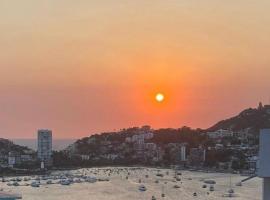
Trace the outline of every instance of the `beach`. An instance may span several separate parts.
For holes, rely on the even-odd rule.
[[[30,184],[38,177],[21,177],[22,180],[17,183],[21,186],[8,186],[8,183],[15,182],[10,180],[12,177],[5,178],[7,182],[0,182],[0,188],[4,191],[22,195],[23,200],[90,200],[151,200],[153,195],[157,199],[164,199],[173,200],[206,199],[210,200],[225,199],[224,195],[229,189],[233,189],[233,199],[240,200],[261,200],[262,180],[258,177],[245,182],[240,186],[235,185],[246,177],[235,174],[209,173],[201,172],[179,170],[148,168],[115,168],[99,168],[83,169],[67,171],[55,171],[48,177],[40,178],[40,187],[32,187]],[[59,184],[58,180],[60,176],[64,176],[73,177],[74,183],[66,185]],[[90,176],[94,180],[95,177],[96,181],[80,181],[89,179]],[[210,180],[215,182],[215,184],[205,183]],[[139,191],[143,185],[146,191]],[[51,177],[51,184],[46,184]],[[211,185],[215,190],[210,192]],[[88,177],[88,179],[79,178],[77,177]],[[27,179],[25,182],[23,178]],[[163,192],[164,197],[161,196]]]

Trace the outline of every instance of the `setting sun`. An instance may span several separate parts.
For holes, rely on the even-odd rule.
[[[155,96],[157,102],[161,102],[164,101],[164,95],[161,93],[156,94],[156,98]]]

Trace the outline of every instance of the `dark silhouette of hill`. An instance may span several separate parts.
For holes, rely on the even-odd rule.
[[[258,108],[250,108],[243,111],[238,115],[228,119],[220,121],[213,126],[206,130],[209,131],[215,131],[221,129],[236,131],[238,131],[246,129],[250,129],[258,133],[260,129],[265,128],[270,128],[270,105],[266,105],[264,106],[260,103]]]
[[[17,145],[12,142],[11,141],[6,139],[0,138],[0,154],[6,155],[10,152],[13,152],[22,153],[26,150],[31,150],[28,147]]]

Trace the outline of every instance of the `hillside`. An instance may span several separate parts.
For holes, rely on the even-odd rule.
[[[221,129],[231,130],[236,131],[247,129],[251,129],[252,130],[256,133],[258,133],[260,129],[265,128],[270,128],[270,105],[266,105],[264,106],[263,107],[261,103],[260,104],[258,108],[250,108],[243,111],[238,115],[228,119],[224,120],[221,121],[216,124],[208,129],[206,130],[209,131],[215,131]]]
[[[10,152],[12,151],[15,152],[22,153],[27,150],[31,150],[28,148],[23,146],[17,145],[12,142],[11,141],[6,139],[0,138],[0,154],[6,155]]]

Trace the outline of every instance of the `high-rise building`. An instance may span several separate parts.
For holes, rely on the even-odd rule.
[[[53,165],[52,164],[52,131],[50,130],[45,129],[42,129],[38,130],[38,157],[40,160],[40,161],[44,163],[45,167]]]
[[[180,161],[182,161],[182,162],[186,161],[186,146],[185,145],[181,145],[181,149],[180,153],[181,151],[181,156]]]

